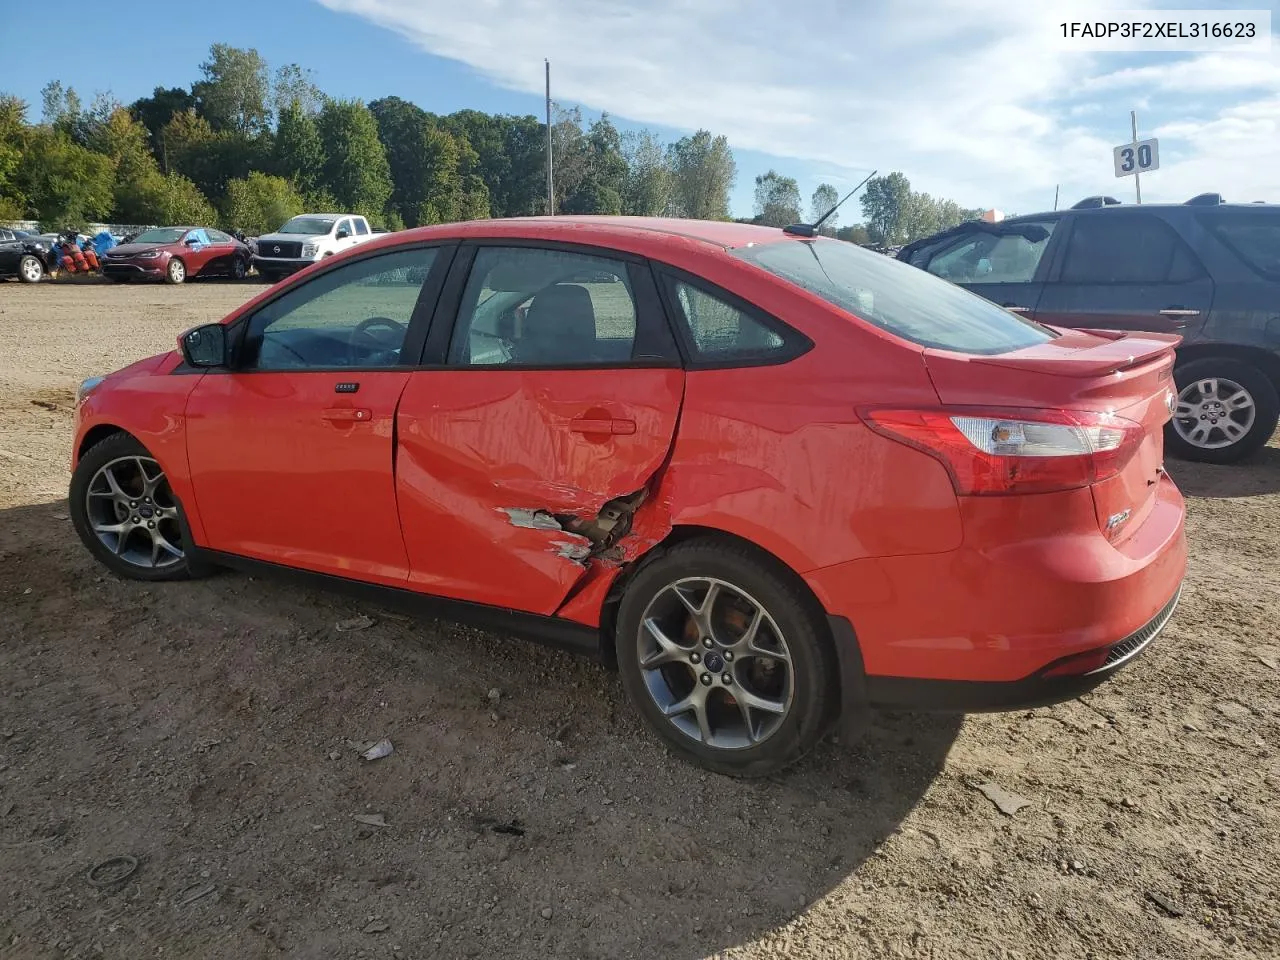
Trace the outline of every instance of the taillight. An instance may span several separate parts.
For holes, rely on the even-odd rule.
[[[1118,474],[1138,448],[1146,430],[1141,424],[1108,414],[1073,411],[976,410],[965,408],[948,410],[868,409],[861,414],[870,427],[883,435],[912,446],[937,458],[948,468],[959,495],[990,495],[1049,492],[1087,486]]]

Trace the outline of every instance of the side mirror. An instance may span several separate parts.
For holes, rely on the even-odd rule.
[[[227,361],[227,351],[226,332],[224,326],[218,322],[193,328],[180,336],[179,343],[183,356],[188,365],[201,368],[225,366]]]
[[[349,231],[342,229],[336,232],[336,239],[340,240],[348,238],[350,235]]]
[[[184,239],[184,244],[188,246],[194,246],[199,244],[199,239],[195,237],[188,237]]]

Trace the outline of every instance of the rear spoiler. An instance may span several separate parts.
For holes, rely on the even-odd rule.
[[[1068,377],[1095,377],[1132,369],[1167,359],[1171,364],[1173,349],[1183,340],[1179,334],[1090,330],[1073,331],[1099,338],[1105,342],[1089,348],[1063,352],[1062,356],[1027,356],[1032,352],[1042,352],[1042,346],[1000,355],[971,357],[971,362],[994,366],[1011,367]]]

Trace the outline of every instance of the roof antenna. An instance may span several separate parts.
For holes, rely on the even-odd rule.
[[[813,225],[801,224],[795,224],[784,227],[783,232],[789,235],[803,237],[812,237],[816,236],[821,225],[837,211],[839,207],[843,204],[869,181],[878,171],[874,170],[824,214]]]

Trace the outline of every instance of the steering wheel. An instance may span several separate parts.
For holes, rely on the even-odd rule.
[[[367,354],[382,351],[396,353],[402,346],[407,325],[387,317],[375,316],[362,321],[354,328],[349,338],[348,351],[348,360],[354,365],[365,360]]]

